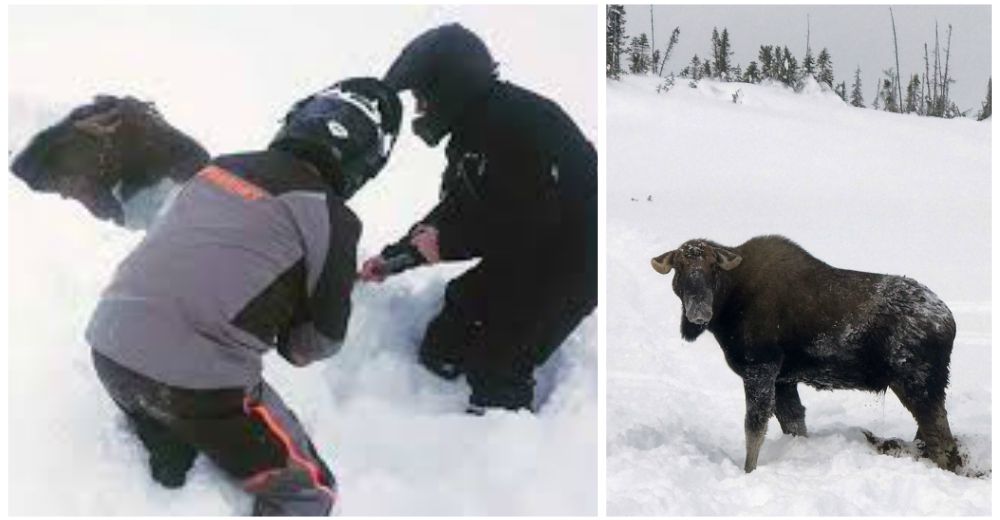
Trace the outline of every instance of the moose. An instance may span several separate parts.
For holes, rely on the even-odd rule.
[[[821,390],[854,389],[881,393],[890,388],[917,421],[916,445],[922,444],[926,455],[941,468],[954,472],[962,464],[944,407],[951,349],[957,331],[954,319],[946,304],[925,286],[906,277],[838,269],[824,263],[787,238],[775,235],[754,237],[738,247],[727,247],[705,239],[694,239],[652,259],[652,268],[661,275],[675,271],[671,287],[682,303],[681,336],[691,342],[708,329],[722,348],[728,366],[743,379],[746,405],[745,425],[746,453],[744,469],[748,474],[755,469],[770,417],[775,414],[784,434],[806,436],[805,411],[795,386],[801,382]]]
[[[209,160],[209,154],[197,141],[170,125],[153,104],[128,96],[97,95],[92,103],[77,107],[58,123],[37,133],[17,155],[10,170],[32,189],[39,192],[54,192],[81,202],[94,217],[124,225],[130,224],[126,210],[130,201],[148,199],[148,206],[162,203],[164,198],[147,195],[164,184],[182,184],[196,174]],[[148,214],[135,216],[129,227],[147,227],[151,219]],[[148,208],[147,213],[155,213],[155,208]]]

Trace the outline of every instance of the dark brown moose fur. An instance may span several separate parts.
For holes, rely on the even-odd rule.
[[[96,217],[123,223],[122,201],[127,200],[137,192],[166,178],[182,183],[194,175],[209,159],[209,154],[198,142],[169,124],[152,104],[135,98],[97,95],[92,103],[77,107],[58,123],[38,133],[16,157],[11,167],[12,172],[34,190],[44,192],[56,192],[79,201]]]
[[[652,259],[652,267],[662,275],[674,270],[673,289],[682,302],[681,334],[691,342],[707,329],[721,345],[728,365],[743,379],[746,399],[746,472],[754,471],[770,416],[775,414],[785,434],[806,435],[805,412],[795,386],[801,382],[820,389],[854,389],[881,392],[891,388],[918,423],[916,439],[925,445],[926,453],[939,467],[954,471],[961,463],[944,408],[950,356],[956,329],[951,312],[933,292],[915,281],[904,277],[837,269],[817,259],[793,242],[781,236],[760,236],[734,248],[698,238]]]

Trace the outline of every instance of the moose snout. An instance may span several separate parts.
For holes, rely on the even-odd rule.
[[[712,319],[712,310],[709,304],[697,303],[688,299],[684,304],[685,316],[688,321],[698,325],[705,325]]]

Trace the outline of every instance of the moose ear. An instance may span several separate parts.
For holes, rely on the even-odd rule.
[[[671,251],[655,257],[651,260],[651,264],[654,270],[661,274],[668,274],[672,268],[672,260],[676,251]]]
[[[716,257],[720,267],[724,270],[730,270],[738,266],[742,261],[742,257],[734,251],[722,248],[718,248],[714,251],[716,252]]]
[[[116,107],[103,112],[97,113],[75,122],[73,126],[77,129],[85,133],[98,137],[114,133],[121,124],[121,114],[118,108]]]

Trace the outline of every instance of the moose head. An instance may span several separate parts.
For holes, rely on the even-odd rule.
[[[25,149],[18,154],[11,166],[11,171],[35,191],[56,193],[80,202],[97,218],[123,223],[123,213],[120,197],[127,197],[129,187],[155,182],[155,177],[170,174],[174,165],[185,164],[192,175],[208,158],[208,153],[194,140],[170,126],[152,104],[130,97],[97,95],[92,103],[78,107],[58,123],[36,134]],[[120,192],[119,197],[115,196],[116,187]]]
[[[715,313],[716,296],[721,287],[722,273],[736,268],[742,262],[742,257],[736,251],[707,240],[696,239],[685,242],[678,249],[664,253],[652,259],[651,264],[655,271],[664,275],[676,270],[672,283],[673,291],[681,299],[684,316],[682,319],[695,327],[682,327],[685,338],[690,340],[706,328]]]

